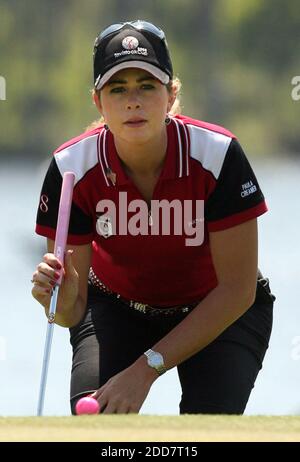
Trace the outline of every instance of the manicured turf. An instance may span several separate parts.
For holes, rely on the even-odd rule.
[[[300,441],[300,416],[203,416],[199,415],[175,416],[117,415],[99,415],[95,416],[67,417],[18,417],[0,418],[0,441],[91,441],[123,442],[127,441],[136,442],[140,441],[165,442],[190,441]]]

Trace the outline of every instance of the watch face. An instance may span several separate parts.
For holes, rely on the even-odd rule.
[[[163,359],[161,354],[157,353],[156,353],[152,355],[150,359],[150,362],[153,367],[161,366],[163,363]]]
[[[165,368],[163,356],[158,352],[152,351],[154,350],[149,349],[144,353],[147,357],[147,361],[149,366],[155,369],[160,376],[168,370]]]

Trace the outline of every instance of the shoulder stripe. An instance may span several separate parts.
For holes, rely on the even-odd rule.
[[[179,129],[179,125],[177,121],[174,119],[177,132],[178,141],[179,159],[179,177],[182,177],[182,143]]]
[[[211,172],[216,179],[219,177],[227,151],[232,139],[230,136],[203,128],[195,125],[187,124],[190,138],[190,154],[192,158],[201,163],[202,167]]]
[[[182,154],[183,152],[183,175],[189,175],[189,151],[190,147],[188,132],[186,126],[181,119],[176,119],[178,124],[179,124],[181,136],[181,139],[183,147]]]
[[[98,134],[96,134],[91,136],[84,138],[77,142],[59,151],[54,153],[54,156],[59,170],[62,176],[67,171],[73,171],[75,174],[75,185],[83,178],[86,173],[96,165],[98,161],[97,156],[97,144]]]
[[[110,174],[109,176],[109,172],[111,172],[110,166],[108,162],[108,154],[109,150],[108,145],[108,134],[107,130],[104,130],[103,150],[103,153],[105,165],[105,176],[107,180],[109,177],[109,186],[115,186],[115,183],[114,183],[112,178]]]
[[[106,160],[104,154],[104,150],[105,146],[104,143],[106,135],[106,131],[104,129],[99,136],[98,147],[98,156],[99,162],[103,175],[105,181],[107,186],[110,186],[108,179],[106,175],[106,169],[107,167],[105,165]]]
[[[181,122],[184,130],[185,141],[186,147],[186,172],[188,176],[189,174],[189,159],[190,145],[188,132],[187,128],[183,122]]]
[[[189,137],[187,129],[184,123],[180,119],[172,118],[175,124],[176,128],[177,136],[178,140],[179,160],[179,169],[178,176],[181,177],[189,175]]]

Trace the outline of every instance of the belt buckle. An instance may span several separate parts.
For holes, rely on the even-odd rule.
[[[130,302],[130,306],[134,308],[135,310],[145,313],[147,312],[146,308],[149,306],[146,304],[141,303],[137,302],[135,302],[131,300]]]

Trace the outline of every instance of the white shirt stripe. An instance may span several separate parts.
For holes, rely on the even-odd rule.
[[[185,139],[185,145],[186,147],[185,151],[186,165],[186,174],[188,177],[189,173],[189,142],[187,133],[187,129],[185,125],[182,120],[178,119],[177,121],[183,128],[184,135]],[[181,141],[181,138],[180,139]]]
[[[75,172],[75,184],[79,182],[84,175],[98,163],[97,154],[97,144],[98,134],[92,135],[77,142],[54,154],[55,159],[59,170],[62,176],[65,172],[70,171]]]
[[[104,143],[104,137],[106,133],[105,130],[102,130],[99,137],[98,151],[99,157],[99,161],[103,174],[105,181],[107,186],[111,186],[110,185],[107,178],[103,164]]]
[[[179,129],[178,122],[175,118],[171,119],[174,120],[176,127],[178,140],[179,156],[179,177],[181,177],[183,176],[182,171],[182,145],[180,133]]]
[[[190,156],[200,162],[204,168],[212,173],[216,179],[219,177],[229,145],[230,145],[232,138],[228,136],[200,127],[189,124],[186,125],[189,131],[191,144],[190,149]]]

